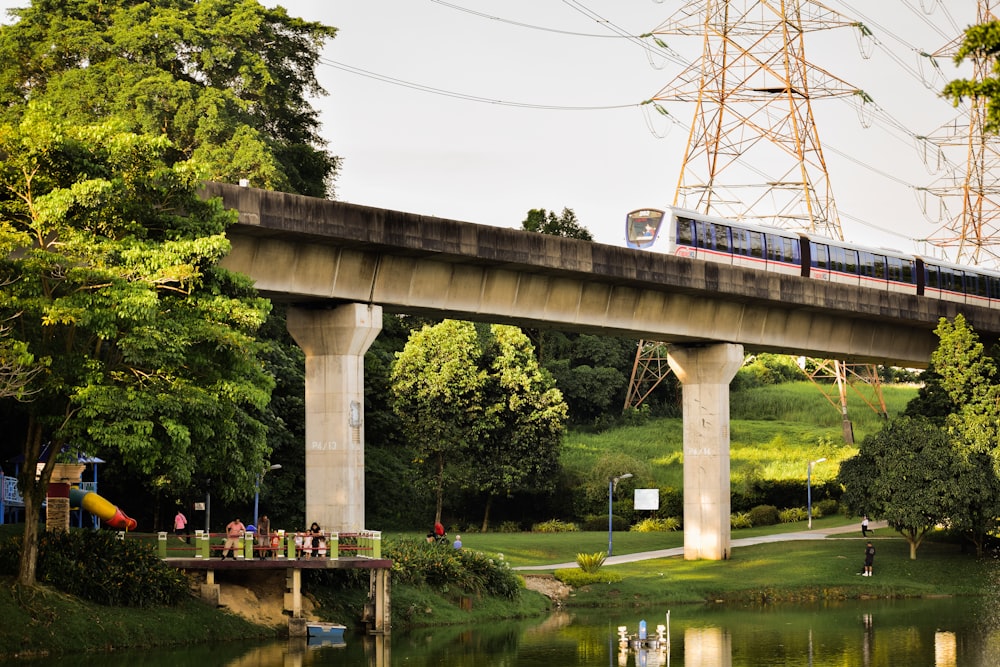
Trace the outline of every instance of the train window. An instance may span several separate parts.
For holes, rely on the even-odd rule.
[[[748,251],[748,256],[762,259],[764,256],[764,235],[760,232],[752,231],[748,231],[747,234],[749,242]]]
[[[869,252],[862,251],[858,253],[858,274],[863,276],[870,277],[874,277],[876,259],[874,255]]]
[[[684,245],[688,246],[693,245],[693,234],[692,227],[694,223],[690,218],[681,217],[677,217],[676,240],[677,245]]]
[[[639,245],[648,245],[656,238],[664,216],[663,211],[647,209],[630,212],[627,216],[627,237],[629,242]]]
[[[873,255],[874,263],[873,261],[874,276],[876,279],[885,280],[887,276],[886,257],[881,255]]]
[[[947,267],[937,267],[939,274],[939,285],[940,289],[959,293],[964,293],[963,278],[963,271],[957,270]]]
[[[938,267],[925,264],[925,287],[935,289],[940,289],[940,277]]]
[[[766,234],[766,251],[768,260],[773,261],[797,263],[798,256],[797,245],[792,239],[774,234]]]
[[[858,260],[858,251],[855,250],[845,249],[844,257],[845,261],[844,267],[844,271],[849,274],[856,275],[858,272],[859,261]]]
[[[981,297],[988,297],[986,277],[981,275],[970,272],[966,272],[965,276],[966,284],[966,293]]]
[[[992,299],[1000,299],[1000,277],[989,275],[991,276],[985,276],[988,284],[988,296]]]
[[[701,248],[711,247],[710,236],[711,223],[703,221],[694,221],[695,239],[694,246]]]
[[[900,260],[902,269],[901,278],[902,282],[913,284],[915,283],[915,262],[912,260]]]
[[[887,257],[887,278],[892,281],[913,284],[913,260],[904,260],[900,258]]]
[[[727,225],[715,224],[713,226],[714,246],[716,250],[723,252],[729,253],[731,248],[730,240],[729,239],[730,229]]]
[[[830,271],[846,272],[846,249],[834,246],[829,246],[830,260]]]
[[[819,244],[815,242],[810,242],[810,252],[813,266],[819,268],[825,269],[829,267],[830,262],[829,253],[829,247],[824,244]]]

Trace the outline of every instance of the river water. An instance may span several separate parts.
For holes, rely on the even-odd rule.
[[[347,633],[344,645],[310,647],[302,641],[278,641],[260,644],[224,644],[176,649],[65,657],[20,663],[34,667],[70,666],[75,667],[321,667],[330,666],[371,667],[700,667],[813,665],[819,667],[869,666],[1000,667],[1000,610],[992,597],[887,601],[873,600],[740,608],[726,605],[683,605],[670,610],[641,609],[588,610],[554,614],[548,618],[480,625],[439,627],[396,633],[385,639]],[[637,635],[640,620],[646,620],[648,637],[655,637],[657,625],[664,625],[669,645],[647,647],[619,646],[618,626],[625,626],[628,635]]]

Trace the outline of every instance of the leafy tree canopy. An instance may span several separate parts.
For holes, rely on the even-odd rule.
[[[447,488],[463,488],[477,490],[489,497],[512,493],[531,481],[533,487],[553,482],[566,415],[566,406],[550,375],[539,368],[528,338],[517,328],[501,325],[477,325],[445,319],[442,323],[415,331],[395,362],[391,373],[393,406],[438,498],[435,520],[440,521],[443,492]]]
[[[987,115],[985,125],[985,130],[996,133],[1000,130],[1000,75],[1000,61],[995,57],[1000,51],[1000,22],[994,20],[985,23],[968,27],[965,32],[964,38],[954,57],[956,64],[960,64],[965,59],[978,59],[992,63],[992,73],[988,76],[983,76],[981,80],[969,79],[960,79],[949,82],[943,90],[943,95],[951,99],[956,106],[965,98],[978,98],[986,100]]]
[[[858,454],[842,462],[838,479],[846,488],[842,499],[853,512],[883,518],[910,543],[910,557],[915,560],[918,547],[928,532],[938,524],[946,522],[956,509],[961,486],[957,481],[961,478],[960,461],[946,433],[929,422],[921,419],[901,418],[889,423],[878,432],[865,438],[860,445]]]
[[[120,0],[35,0],[29,7],[12,11],[18,21],[0,28],[0,121],[16,124],[28,100],[49,103],[52,115],[79,126],[114,118],[124,121],[129,132],[164,136],[171,141],[162,158],[169,163],[187,160],[203,179],[231,182],[246,178],[253,186],[319,196],[331,195],[338,159],[328,154],[318,133],[319,119],[308,99],[324,93],[314,74],[323,41],[336,35],[333,28],[291,17],[281,6],[270,10],[255,0],[153,0],[139,3]]]
[[[571,208],[564,208],[561,215],[557,216],[554,212],[548,212],[544,209],[533,209],[529,210],[527,217],[522,223],[522,230],[536,232],[550,235],[592,241],[593,237],[590,231],[580,224]]]
[[[216,266],[230,248],[223,231],[234,219],[218,202],[206,202],[197,197],[198,171],[185,161],[168,166],[163,157],[173,148],[167,137],[136,134],[120,121],[83,125],[64,121],[49,104],[29,104],[19,124],[0,124],[0,237],[13,238],[14,251],[0,257],[0,314],[13,323],[11,334],[42,369],[32,382],[34,396],[12,409],[23,418],[25,470],[18,481],[26,504],[26,550],[31,543],[54,455],[37,482],[32,474],[43,441],[51,440],[55,452],[68,442],[100,455],[113,452],[142,475],[169,478],[181,486],[198,471],[211,471],[222,480],[215,490],[225,498],[245,494],[266,460],[266,438],[259,414],[267,404],[273,383],[260,364],[255,333],[266,317],[269,305],[255,295],[248,280]],[[21,583],[33,584],[34,562],[30,555],[22,559]]]

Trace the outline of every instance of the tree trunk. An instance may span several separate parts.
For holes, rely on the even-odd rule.
[[[42,505],[57,457],[62,446],[62,442],[51,442],[50,447],[50,454],[40,474],[36,480],[36,469],[41,450],[42,427],[32,417],[29,421],[28,431],[23,452],[25,461],[18,477],[18,486],[25,505],[25,524],[17,578],[17,584],[30,587],[36,584],[36,579],[40,517]]]
[[[482,534],[488,532],[490,511],[492,505],[493,495],[489,494],[487,498],[481,530]]]
[[[435,523],[442,523],[441,521],[443,502],[443,490],[444,480],[443,473],[444,463],[443,456],[438,453],[438,468],[437,473],[436,496]]]

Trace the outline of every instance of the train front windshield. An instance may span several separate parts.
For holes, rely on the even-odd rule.
[[[651,246],[656,239],[665,215],[664,211],[652,209],[640,209],[627,214],[626,229],[626,235],[627,245],[632,248],[645,248]]]

